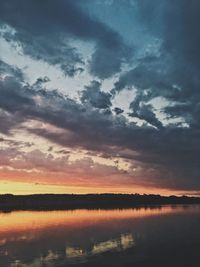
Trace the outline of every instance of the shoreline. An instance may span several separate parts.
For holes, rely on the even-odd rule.
[[[89,194],[85,195],[67,194],[50,194],[28,195],[15,195],[8,194],[4,195],[0,195],[0,211],[10,211],[31,210],[40,211],[63,210],[88,209],[114,209],[137,208],[158,208],[165,205],[191,205],[200,204],[200,197],[174,196],[147,195],[129,194]]]

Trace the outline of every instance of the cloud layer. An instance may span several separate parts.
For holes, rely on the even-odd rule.
[[[22,69],[15,63],[0,61],[0,101],[1,163],[1,170],[15,172],[31,172],[46,177],[48,173],[61,172],[59,180],[69,185],[75,180],[81,184],[87,183],[116,185],[145,186],[160,189],[164,188],[173,190],[200,191],[200,163],[198,157],[200,146],[200,95],[199,91],[200,81],[200,55],[199,51],[200,39],[197,27],[199,20],[200,3],[194,0],[192,4],[185,0],[167,1],[131,1],[126,3],[117,1],[112,2],[113,10],[109,15],[110,20],[97,12],[98,1],[83,3],[76,1],[29,1],[21,0],[16,3],[12,1],[1,1],[0,5],[1,39],[12,45],[12,50],[19,54],[18,47],[24,58],[29,57],[36,62],[43,62],[58,69],[67,76],[65,88],[48,88],[48,82],[56,77],[40,77],[33,83],[27,80],[25,73],[28,65]],[[128,7],[134,15],[134,20],[130,17],[124,35],[114,19],[116,9],[120,4],[121,12],[120,22],[122,23]],[[77,89],[70,86],[69,81],[81,76],[83,80],[78,89],[78,98],[71,98],[64,93],[66,88],[72,91]],[[25,136],[29,135],[45,142],[44,147],[39,147],[37,140],[23,141],[19,138],[21,133]],[[133,98],[124,100],[122,96],[124,91],[133,91]],[[69,156],[73,151],[77,152],[75,163],[71,161]],[[119,105],[114,105],[117,97]],[[105,1],[102,8],[107,9]],[[52,174],[50,183],[54,183]],[[138,26],[131,27],[134,22]],[[145,37],[140,33],[146,33]],[[59,153],[54,151],[64,151]]]

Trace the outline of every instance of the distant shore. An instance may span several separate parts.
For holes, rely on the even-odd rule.
[[[174,196],[147,195],[131,194],[89,194],[85,195],[67,194],[47,194],[25,195],[15,195],[8,194],[4,195],[0,195],[0,211],[28,210],[57,210],[80,209],[100,209],[123,208],[145,207],[166,205],[191,204],[200,204],[200,197]]]

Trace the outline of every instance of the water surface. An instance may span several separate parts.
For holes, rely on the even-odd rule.
[[[63,211],[21,211],[6,213],[0,213],[0,267],[35,267],[86,266],[91,267],[118,266],[122,267],[131,266],[149,267],[153,266],[200,267],[200,205],[192,205],[190,206],[165,206],[157,208],[145,208],[116,210],[85,210]]]

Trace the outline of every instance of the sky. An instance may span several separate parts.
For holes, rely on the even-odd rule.
[[[0,193],[26,194],[39,193],[148,193],[167,195],[173,194],[200,195],[200,32],[198,28],[200,21],[200,0],[60,0],[56,1],[52,0],[0,0],[0,183]]]

